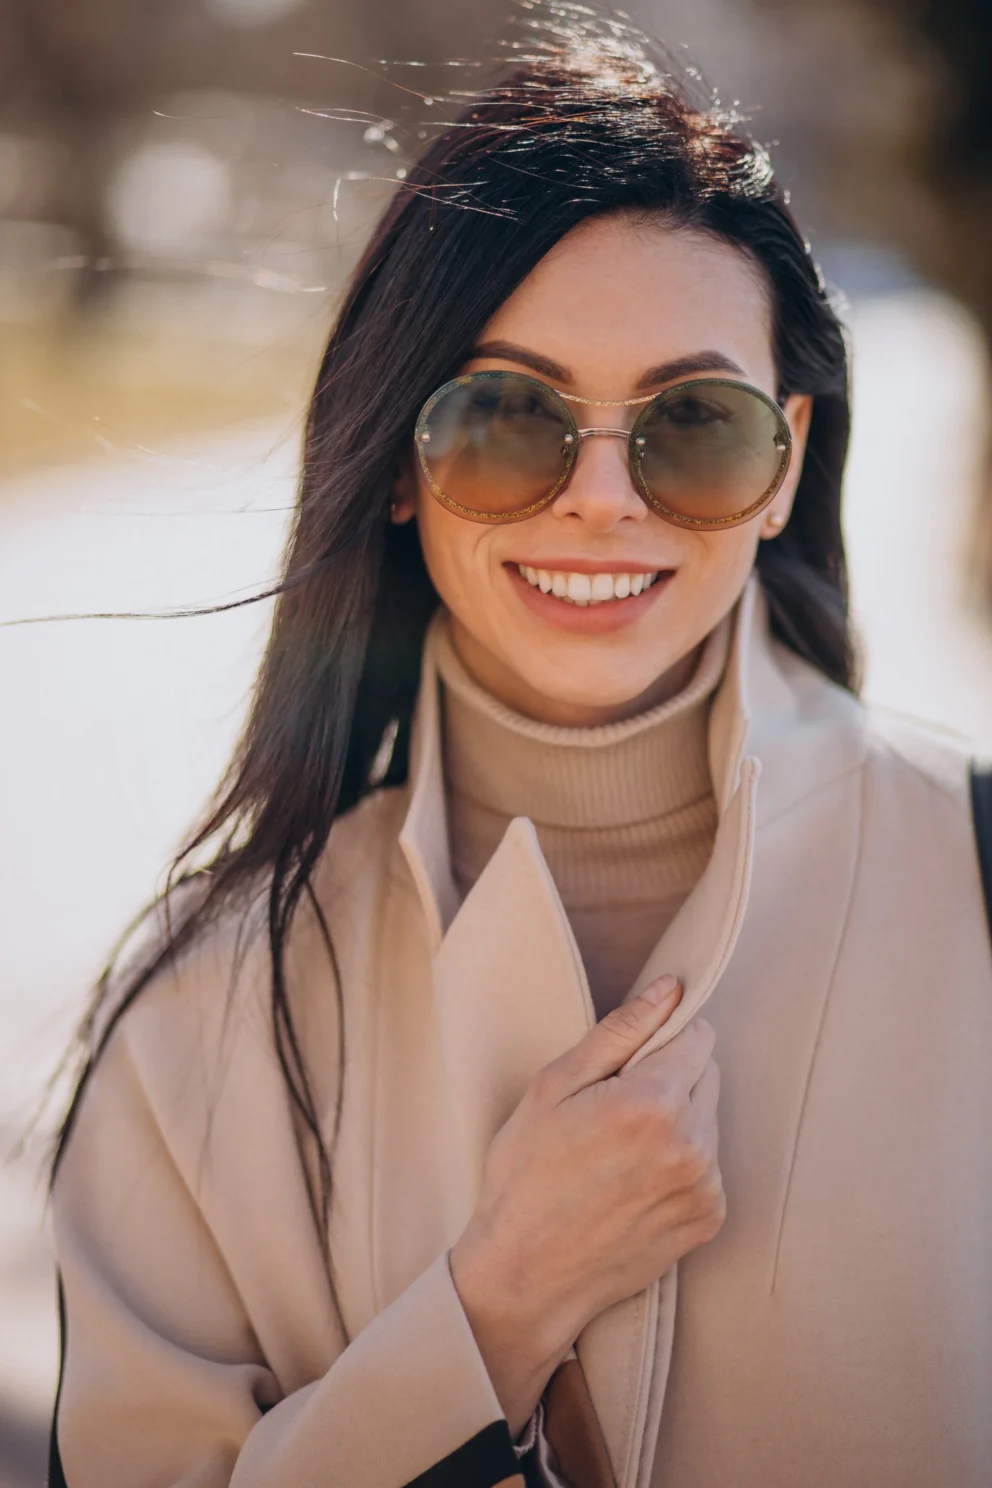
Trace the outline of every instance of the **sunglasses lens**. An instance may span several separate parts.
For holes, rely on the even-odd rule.
[[[480,373],[444,388],[419,421],[416,436],[419,454],[435,487],[449,500],[484,518],[509,517],[537,504],[557,486],[568,468],[571,446],[569,421],[553,395],[531,379],[512,373]]]
[[[781,411],[746,387],[703,380],[672,389],[647,407],[635,426],[633,455],[649,497],[669,511],[692,522],[730,522],[761,507],[778,489],[788,464],[789,432]]]

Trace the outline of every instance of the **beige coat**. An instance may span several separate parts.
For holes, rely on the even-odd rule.
[[[668,969],[687,989],[665,1039],[706,1004],[722,1074],[720,1150],[729,1210],[723,1232],[674,1273],[590,1323],[577,1350],[620,1488],[986,1488],[992,1480],[992,967],[969,815],[964,755],[911,731],[899,737],[769,637],[761,594],[752,584],[740,606],[730,662],[713,707],[709,754],[720,819],[712,861],[638,980]],[[220,932],[143,995],[122,1021],[88,1091],[55,1188],[55,1218],[69,1322],[58,1432],[68,1488],[436,1488],[487,1488],[516,1472],[506,1426],[451,1281],[445,1255],[472,1211],[486,1147],[540,1066],[579,1039],[594,1014],[573,936],[529,821],[517,818],[461,908],[448,864],[436,684],[428,646],[410,786],[375,793],[336,825],[317,885],[341,965],[345,1064],[327,1261],[307,1194],[307,1154],[271,1046],[264,947],[250,947],[228,1010],[236,931]],[[292,975],[298,1016],[331,1137],[339,1049],[331,968],[315,924],[302,917],[293,934]]]

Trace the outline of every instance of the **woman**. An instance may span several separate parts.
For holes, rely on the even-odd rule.
[[[99,1000],[90,1031],[92,1053],[64,1134],[53,1192],[66,1333],[56,1439],[68,1488],[391,1488],[512,1482],[666,1488],[985,1484],[992,1461],[992,1081],[992,970],[967,802],[966,761],[946,744],[884,730],[855,699],[839,509],[849,410],[843,335],[762,151],[655,68],[636,38],[582,14],[566,32],[554,17],[512,75],[430,143],[376,230],[331,336],[312,401],[297,522],[250,723],[218,805],[190,847],[159,946]]]

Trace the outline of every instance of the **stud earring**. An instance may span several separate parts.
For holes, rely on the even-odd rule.
[[[782,528],[785,519],[780,513],[771,513],[766,519],[766,527],[776,531]]]

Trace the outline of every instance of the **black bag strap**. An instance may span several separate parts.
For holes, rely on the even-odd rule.
[[[970,770],[972,808],[977,849],[990,932],[992,937],[992,765],[973,763]]]

